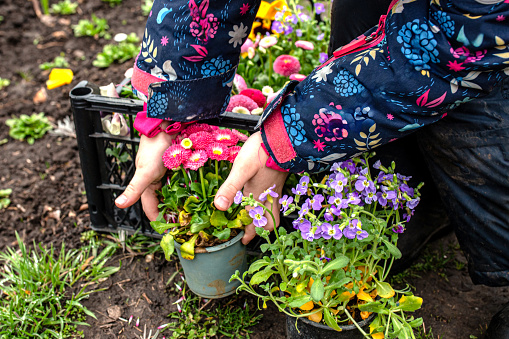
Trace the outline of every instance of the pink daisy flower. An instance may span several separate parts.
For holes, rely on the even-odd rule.
[[[216,142],[213,143],[208,145],[206,149],[207,155],[210,159],[217,160],[225,160],[227,159],[229,154],[228,147],[220,143]]]
[[[273,70],[277,73],[284,76],[288,77],[292,74],[300,72],[301,67],[300,63],[298,59],[292,56],[288,55],[279,55],[275,60],[273,64]]]
[[[226,146],[232,146],[236,145],[239,139],[238,138],[231,130],[227,129],[220,129],[216,131],[214,131],[213,136],[215,141],[220,143]]]
[[[241,47],[241,53],[247,53],[249,48],[254,46],[254,42],[250,39],[248,38]]]
[[[313,50],[314,48],[314,44],[308,41],[300,40],[299,40],[295,42],[295,46],[301,48],[305,50]]]
[[[302,80],[306,79],[306,76],[302,74],[296,73],[289,76],[290,80],[304,81]]]
[[[181,134],[185,133],[188,135],[202,131],[209,132],[211,131],[210,125],[201,123],[196,123],[189,125],[186,129],[181,132]]]
[[[184,168],[192,170],[196,170],[203,166],[208,159],[207,154],[204,150],[195,150],[183,164]]]
[[[233,134],[235,134],[238,138],[240,142],[244,142],[247,141],[248,137],[248,136],[234,129],[231,130]]]
[[[232,96],[226,109],[226,111],[227,111],[231,112],[233,108],[238,107],[238,106],[246,108],[250,111],[258,107],[258,105],[254,100],[247,96],[238,94],[240,95],[236,95]]]
[[[246,83],[244,79],[241,75],[237,74],[235,74],[234,80],[234,84],[237,90],[237,92],[241,92],[243,90],[248,88]]]
[[[214,138],[212,134],[205,131],[200,131],[190,135],[189,138],[191,141],[193,145],[195,150],[198,149],[206,149],[208,145],[214,141]]]
[[[165,167],[169,169],[174,169],[178,167],[185,161],[186,161],[191,154],[191,150],[186,149],[179,144],[176,144],[169,147],[164,153],[162,158]]]
[[[230,148],[229,149],[229,154],[227,160],[232,163],[234,162],[241,148],[240,146],[234,146]]]

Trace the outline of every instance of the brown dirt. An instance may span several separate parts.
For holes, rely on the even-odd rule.
[[[47,135],[32,145],[9,138],[5,121],[13,115],[43,112],[54,122],[71,115],[68,93],[80,80],[87,80],[98,85],[105,85],[111,82],[119,83],[130,63],[99,69],[92,66],[92,62],[107,41],[100,39],[74,37],[71,26],[81,19],[90,19],[92,12],[101,18],[108,18],[111,34],[136,32],[141,38],[145,20],[141,13],[139,0],[124,0],[122,5],[114,8],[99,0],[80,1],[80,14],[58,18],[53,27],[46,26],[36,17],[31,1],[6,0],[0,3],[0,12],[4,18],[0,25],[0,77],[11,80],[11,85],[0,91],[0,140],[8,137],[9,142],[0,146],[0,188],[13,188],[12,202],[9,208],[0,211],[0,250],[16,245],[15,232],[19,233],[25,242],[40,242],[58,246],[63,242],[71,248],[80,246],[80,234],[89,229],[89,219],[82,179],[76,139]],[[156,254],[152,261],[146,262],[144,257],[127,257],[120,255],[111,260],[114,265],[123,257],[121,271],[97,286],[107,290],[92,295],[85,305],[97,314],[97,320],[89,318],[90,327],[83,328],[86,338],[139,338],[146,324],[147,332],[168,321],[167,315],[175,309],[176,292],[164,284],[175,270],[175,262],[165,262],[161,255]],[[492,288],[472,285],[465,268],[461,265],[466,260],[457,246],[456,238],[452,234],[432,244],[431,253],[443,253],[454,258],[438,270],[419,272],[420,277],[409,278],[408,282],[415,287],[415,294],[424,297],[424,304],[418,315],[423,317],[427,330],[432,329],[435,338],[468,338],[472,335],[481,338],[491,316],[505,303],[509,301],[509,288]],[[39,64],[51,61],[63,51],[75,75],[73,83],[47,92],[48,98],[44,103],[34,104],[32,100],[37,91],[44,87],[49,72],[39,70]],[[270,305],[259,324],[253,328],[252,338],[284,338],[284,318]],[[122,318],[140,317],[140,328],[108,317],[108,308],[119,306]],[[222,307],[220,302],[213,302],[208,307]]]

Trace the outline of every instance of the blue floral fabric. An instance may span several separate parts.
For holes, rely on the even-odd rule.
[[[314,172],[327,169],[332,162],[344,160],[398,139],[446,116],[449,111],[464,103],[486,96],[509,75],[509,1],[483,0],[403,0],[396,3],[388,13],[382,30],[373,29],[365,33],[376,45],[367,45],[348,54],[337,57],[317,68],[303,82],[290,84],[274,101],[281,104],[281,114],[294,152],[287,153],[297,155],[289,161],[279,161],[272,147],[281,147],[281,140],[271,142],[271,136],[262,123],[262,138],[271,156],[281,167],[294,172]],[[263,114],[262,122],[275,111],[275,105],[270,105]],[[291,114],[287,112],[286,106],[291,108]]]
[[[240,47],[248,36],[256,13],[260,4],[260,0],[155,0],[147,21],[140,52],[137,58],[135,66],[144,73],[160,79],[146,88],[134,88],[141,100],[147,101],[147,113],[149,117],[180,121],[199,120],[218,116],[227,106],[240,53]],[[135,77],[143,75],[135,73]],[[148,92],[148,98],[143,94]]]

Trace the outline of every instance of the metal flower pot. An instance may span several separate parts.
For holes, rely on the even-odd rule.
[[[181,244],[175,242],[175,247],[186,278],[187,284],[191,291],[201,297],[208,298],[220,298],[228,296],[234,293],[240,282],[236,280],[229,282],[230,277],[239,269],[241,276],[247,268],[246,249],[241,240],[245,232],[240,232],[236,237],[226,242],[216,246],[205,248],[206,253],[196,253],[193,260],[182,259],[180,248]]]

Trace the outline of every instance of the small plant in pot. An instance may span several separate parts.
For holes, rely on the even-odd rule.
[[[343,331],[348,328],[353,328],[361,338],[414,338],[412,328],[421,326],[422,318],[415,319],[407,314],[420,308],[423,299],[412,295],[409,289],[396,291],[387,280],[393,261],[402,256],[397,247],[398,235],[404,231],[404,225],[411,217],[420,199],[418,190],[423,184],[414,189],[406,183],[409,178],[394,172],[395,164],[387,168],[376,162],[371,169],[367,160],[373,155],[366,155],[363,159],[355,158],[332,166],[331,173],[315,184],[306,173],[302,175],[298,185],[292,189],[292,196],[285,195],[279,199],[281,211],[286,215],[297,211],[298,217],[293,223],[295,231],[288,233],[282,226],[275,229],[276,241],[270,242],[269,232],[258,226],[255,231],[267,241],[260,250],[267,255],[252,263],[246,273],[236,272],[231,279],[241,281],[238,290],[244,290],[258,297],[264,304],[271,301],[289,317],[297,318],[292,322],[298,335],[298,328],[314,322],[331,331]],[[268,208],[251,197],[243,197],[241,204],[257,210],[256,219],[264,220],[264,212],[273,216],[276,196],[272,191],[272,208]],[[255,221],[255,225],[264,224],[259,222]],[[332,332],[334,338],[338,332]],[[316,337],[325,338],[324,334]]]
[[[163,162],[170,171],[166,182],[160,192],[159,214],[157,220],[151,222],[152,228],[160,234],[164,234],[161,243],[166,259],[170,260],[176,248],[190,289],[198,295],[209,298],[222,297],[234,292],[239,283],[229,283],[228,280],[235,270],[244,270],[246,265],[244,245],[240,243],[243,233],[244,227],[252,222],[245,208],[235,203],[226,212],[216,209],[213,202],[215,194],[230,172],[234,160],[247,136],[235,130],[197,123],[189,126],[182,131],[163,155]]]

